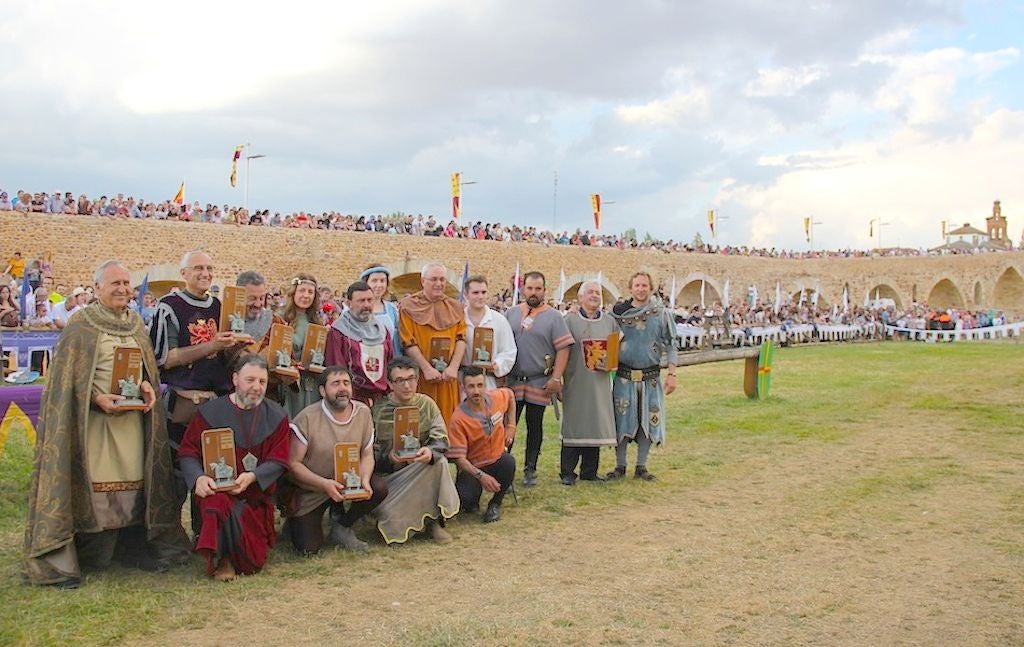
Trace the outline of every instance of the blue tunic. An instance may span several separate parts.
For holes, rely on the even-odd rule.
[[[620,373],[613,379],[613,396],[615,411],[617,441],[635,438],[638,431],[644,434],[654,442],[660,444],[665,441],[664,412],[664,394],[660,373],[637,382],[621,374],[632,369],[649,369],[677,363],[677,353],[675,343],[675,326],[670,312],[663,307],[661,303],[654,300],[639,308],[634,308],[630,300],[615,306],[613,313],[621,328],[623,335],[619,352]]]

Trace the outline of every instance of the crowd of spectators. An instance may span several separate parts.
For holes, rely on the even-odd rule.
[[[584,229],[553,231],[534,226],[506,225],[501,223],[467,222],[450,219],[446,223],[432,215],[395,213],[388,215],[354,215],[331,211],[318,214],[301,211],[285,214],[268,210],[248,210],[242,207],[195,202],[178,204],[172,200],[152,202],[119,193],[115,197],[102,196],[92,199],[81,193],[76,199],[71,192],[31,193],[20,191],[12,198],[0,190],[0,210],[114,218],[183,221],[241,226],[255,226],[371,232],[388,234],[534,243],[549,246],[555,245],[647,249],[669,253],[693,253],[772,258],[799,259],[865,257],[874,255],[893,256],[919,256],[939,253],[923,249],[891,248],[880,251],[851,249],[799,251],[747,246],[717,245],[703,242],[698,234],[689,242],[594,232]],[[945,253],[969,253],[959,250]],[[983,248],[972,253],[987,251]]]

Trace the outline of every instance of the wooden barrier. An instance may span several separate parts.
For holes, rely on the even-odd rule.
[[[771,375],[774,351],[774,343],[770,340],[765,340],[758,348],[748,347],[701,351],[680,354],[678,358],[677,367],[692,366],[709,363],[741,359],[745,360],[744,375],[744,391],[748,398],[755,399],[765,399],[769,394],[771,383]]]

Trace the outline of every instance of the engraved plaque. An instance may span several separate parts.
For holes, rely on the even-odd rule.
[[[124,396],[116,405],[119,410],[131,411],[144,410],[146,405],[141,398],[140,386],[143,378],[142,357],[141,348],[121,346],[115,348],[114,353],[113,371],[110,388],[110,393]]]
[[[214,428],[202,432],[201,437],[203,466],[205,475],[214,480],[216,492],[235,488],[235,481],[238,475],[235,452],[233,432],[231,428]]]
[[[233,332],[236,341],[250,343],[254,341],[251,335],[247,334],[244,326],[246,310],[246,297],[244,287],[232,286],[225,286],[222,291],[219,330]]]
[[[492,369],[494,340],[494,329],[486,327],[478,327],[474,331],[471,361],[472,365],[481,367],[488,370]]]
[[[357,501],[367,499],[372,495],[362,487],[362,476],[360,472],[360,448],[358,444],[342,442],[335,445],[335,480],[345,486],[344,495],[346,501]]]
[[[286,324],[274,323],[270,331],[270,339],[266,351],[266,357],[272,373],[296,378],[300,375],[298,370],[292,366],[291,354],[293,347],[294,328]]]
[[[430,342],[428,361],[432,367],[439,371],[443,372],[448,366],[451,358],[452,348],[452,343],[450,338],[432,338]]]
[[[324,370],[324,359],[328,330],[326,326],[315,324],[309,324],[305,336],[301,361],[301,365],[304,370],[316,373],[322,373]]]
[[[394,411],[394,423],[393,446],[395,454],[401,458],[410,458],[416,455],[420,449],[419,430],[419,413],[417,407],[397,407]]]

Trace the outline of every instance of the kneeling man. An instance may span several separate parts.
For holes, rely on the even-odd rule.
[[[293,435],[290,450],[290,477],[298,486],[298,491],[292,502],[288,526],[295,549],[300,553],[313,554],[319,552],[324,540],[322,526],[324,512],[329,508],[331,520],[330,541],[352,551],[365,552],[368,544],[358,539],[352,528],[356,521],[379,506],[388,494],[388,486],[383,479],[374,475],[374,430],[369,407],[353,398],[353,383],[351,370],[340,366],[329,366],[322,375],[319,389],[322,399],[299,412],[292,424]],[[358,443],[360,450],[359,468],[362,489],[370,493],[370,498],[348,502],[345,498],[346,485],[335,479],[335,444],[344,443]]]
[[[268,381],[268,365],[264,358],[253,353],[239,357],[232,379],[234,392],[202,404],[186,429],[178,454],[186,484],[195,494],[202,524],[195,538],[195,550],[206,558],[208,574],[221,581],[233,580],[237,573],[253,574],[262,568],[275,541],[273,496],[277,480],[287,468],[289,425],[287,414],[281,406],[264,398]],[[202,432],[216,428],[230,428],[233,432],[236,465],[239,473],[233,489],[216,492],[214,479],[205,474],[202,447]]]
[[[375,451],[378,471],[388,483],[389,496],[375,512],[378,522],[378,528],[387,543],[405,543],[413,532],[421,532],[428,528],[432,539],[441,544],[451,542],[451,536],[441,525],[459,512],[459,501],[445,455],[449,447],[447,429],[437,404],[428,396],[417,392],[419,369],[409,357],[401,356],[392,360],[387,367],[387,376],[391,392],[375,404],[373,411],[377,437]],[[395,410],[400,407],[414,407],[417,411],[420,448],[417,454],[408,458],[399,458],[394,447]]]
[[[513,481],[515,473],[515,460],[508,450],[514,440],[516,412],[514,395],[510,389],[502,388],[486,391],[483,368],[470,366],[463,368],[462,386],[467,398],[456,408],[449,425],[450,448],[447,455],[456,463],[459,471],[456,484],[463,511],[477,511],[483,489],[493,493],[483,517],[484,523],[497,521],[501,515],[501,504]]]

